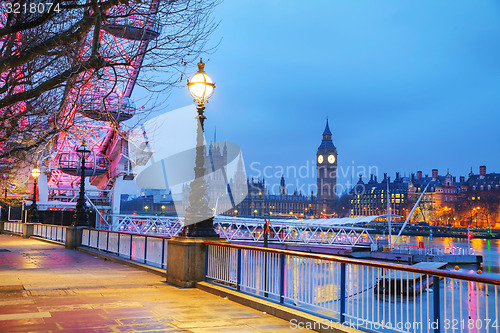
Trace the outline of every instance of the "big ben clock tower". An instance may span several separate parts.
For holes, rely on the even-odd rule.
[[[337,150],[332,141],[332,137],[327,118],[326,126],[322,137],[322,141],[317,151],[317,214],[332,214],[335,205],[336,199],[337,169]]]

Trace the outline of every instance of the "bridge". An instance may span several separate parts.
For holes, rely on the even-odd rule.
[[[241,240],[245,241],[262,242],[264,237],[264,230],[265,220],[269,221],[270,233],[268,239],[273,242],[284,244],[284,243],[300,245],[339,245],[353,247],[369,247],[376,242],[369,233],[369,228],[355,226],[361,224],[365,224],[379,218],[387,217],[386,215],[346,218],[314,219],[300,220],[286,219],[245,218],[217,215],[214,219],[214,227],[219,236],[229,241]],[[163,235],[170,237],[177,236],[183,228],[183,219],[175,217],[129,215],[114,214],[107,218],[104,223],[97,227],[100,229],[131,232],[144,234]]]

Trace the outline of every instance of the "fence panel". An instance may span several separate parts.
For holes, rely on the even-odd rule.
[[[384,332],[420,333],[463,332],[499,332],[499,307],[498,294],[500,281],[492,278],[467,275],[454,272],[422,268],[324,255],[238,245],[209,242],[204,242],[208,245],[206,278],[211,282],[220,284],[243,292],[283,303],[288,306],[345,323],[354,328]]]
[[[130,260],[141,262],[155,267],[166,268],[167,239],[165,237],[149,235],[136,234],[123,232],[89,229],[84,229],[82,235],[82,245],[102,251],[112,253]]]
[[[23,223],[17,222],[5,222],[4,225],[4,230],[13,233],[22,234],[23,232]]]

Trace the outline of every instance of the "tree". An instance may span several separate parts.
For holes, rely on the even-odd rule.
[[[336,213],[338,217],[344,217],[348,216],[350,211],[351,207],[352,194],[346,193],[345,193],[338,197],[335,208],[335,213]]]
[[[123,109],[123,98],[128,97],[134,86],[138,85],[153,93],[166,90],[181,82],[186,65],[194,62],[206,47],[207,39],[217,25],[209,18],[217,2],[206,0],[179,0],[173,1],[141,0],[11,0],[0,5],[0,173],[11,173],[17,162],[38,160],[53,153],[54,146],[66,138],[77,137],[81,127],[86,125],[90,117],[103,122],[118,133],[124,135],[125,130],[114,112],[117,105]],[[89,110],[94,113],[90,116],[82,113]]]
[[[475,196],[474,205],[475,206],[473,209],[475,214],[475,218],[479,227],[484,228],[494,228],[496,223],[500,207],[500,190],[484,190],[482,191],[471,191],[471,196]]]

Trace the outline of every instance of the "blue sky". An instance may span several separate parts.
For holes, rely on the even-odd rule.
[[[350,174],[338,177],[341,184],[350,181],[352,173],[346,168],[375,166],[380,174],[422,170],[425,174],[437,167],[442,175],[449,169],[454,176],[466,175],[472,166],[476,174],[480,165],[486,165],[488,172],[500,172],[500,2],[492,0],[348,1],[300,1],[226,0],[214,11],[214,18],[221,23],[212,37],[213,45],[222,40],[216,51],[203,57],[206,64],[205,70],[216,83],[216,90],[206,108],[206,136],[211,139],[216,126],[218,139],[240,144],[249,176],[258,176],[266,165],[279,173],[279,168],[309,166],[307,177],[287,177],[291,184],[315,184],[315,175],[311,173],[327,115],[329,117],[334,143],[337,147],[339,167]],[[188,105],[193,100],[184,86],[170,93],[165,111]],[[268,182],[275,183],[280,180],[273,176]],[[192,75],[198,69],[193,64]]]

